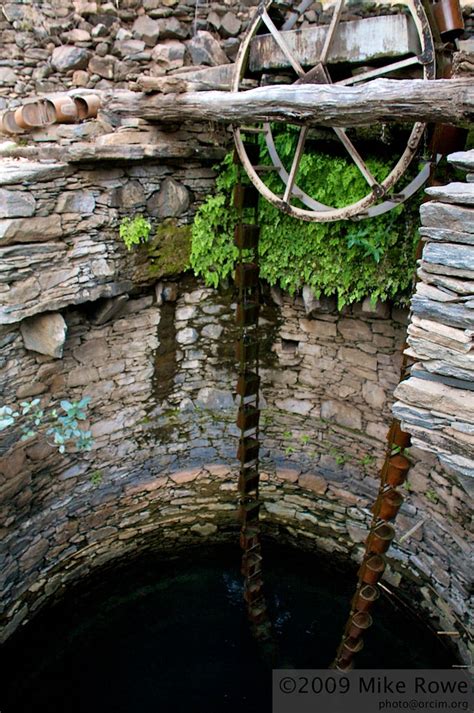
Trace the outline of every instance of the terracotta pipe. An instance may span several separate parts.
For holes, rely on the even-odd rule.
[[[82,121],[89,118],[95,118],[101,105],[101,101],[99,96],[95,94],[86,94],[82,95],[76,95],[73,99],[76,106],[78,119]]]
[[[350,620],[348,630],[348,637],[357,641],[372,624],[373,622],[372,618],[368,612],[357,612],[353,614]]]
[[[411,463],[405,456],[399,455],[390,456],[388,463],[385,483],[395,487],[405,482]]]
[[[369,540],[369,550],[371,553],[382,554],[388,550],[395,536],[395,529],[390,525],[383,523],[375,528],[371,534]]]
[[[53,97],[46,100],[48,107],[48,111],[54,111],[55,119],[55,123],[75,123],[78,118],[77,107],[73,99],[68,96],[60,96],[58,97]]]
[[[360,612],[364,612],[370,609],[374,603],[380,596],[380,592],[378,588],[372,585],[364,584],[358,591],[355,597],[354,604],[354,609]]]
[[[2,114],[1,121],[1,126],[3,131],[7,133],[16,134],[23,133],[23,128],[18,125],[15,118],[15,111],[11,110],[7,110]]]
[[[373,553],[368,559],[363,562],[359,571],[359,576],[364,583],[373,585],[376,584],[381,577],[385,569],[386,563],[382,556]]]
[[[397,491],[391,488],[384,492],[381,497],[380,502],[379,518],[387,521],[395,518],[403,502],[403,496]]]

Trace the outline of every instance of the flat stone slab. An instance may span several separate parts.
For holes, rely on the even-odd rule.
[[[469,151],[457,152],[448,155],[447,158],[448,161],[458,168],[468,171],[474,171],[474,149],[470,149]]]
[[[442,228],[423,227],[419,229],[420,237],[427,238],[432,241],[468,244],[474,245],[474,233],[462,232]]]
[[[447,325],[464,329],[474,329],[474,313],[460,304],[449,304],[432,301],[423,297],[415,294],[412,300],[412,308],[414,313],[421,318],[430,319]]]
[[[400,383],[395,392],[395,397],[401,401],[420,408],[448,415],[461,416],[463,421],[470,423],[474,423],[474,396],[473,392],[453,388],[437,382],[414,377],[410,377]]]
[[[474,281],[467,279],[458,279],[444,275],[428,272],[420,268],[417,272],[419,278],[425,282],[430,284],[434,284],[462,295],[467,296],[474,295]]]
[[[455,182],[444,186],[429,187],[425,189],[426,193],[434,198],[443,202],[466,205],[474,205],[474,184],[468,183]],[[472,217],[469,222],[474,223],[474,212]]]
[[[474,221],[472,209],[459,206],[453,204],[431,201],[421,205],[420,210],[421,221],[423,227],[441,228],[462,233],[474,233]],[[467,184],[459,184],[464,186]]]
[[[0,185],[6,185],[45,180],[50,180],[71,171],[66,163],[49,162],[47,163],[24,160],[19,160],[0,160]]]
[[[466,270],[466,269],[474,271],[474,247],[444,243],[438,244],[430,243],[425,246],[423,252],[422,259],[427,262]]]

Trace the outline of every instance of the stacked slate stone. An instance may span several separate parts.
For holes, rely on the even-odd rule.
[[[407,339],[409,346],[405,353],[416,360],[409,378],[401,383],[394,394],[398,399],[393,408],[394,415],[401,420],[403,429],[411,433],[413,445],[435,453],[446,471],[458,477],[467,492],[474,492],[474,206],[474,150],[449,155],[448,159],[454,166],[467,172],[467,182],[457,182],[441,187],[429,187],[426,192],[434,199],[421,207],[421,235],[425,244],[418,272],[419,281],[412,302],[412,310]]]

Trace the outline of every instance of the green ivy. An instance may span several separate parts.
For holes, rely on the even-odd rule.
[[[123,218],[119,227],[119,234],[129,251],[135,246],[145,243],[148,241],[151,228],[151,224],[142,215],[138,215],[132,218],[128,217]]]
[[[261,277],[271,285],[278,285],[293,294],[306,284],[312,288],[316,296],[336,295],[339,308],[369,296],[374,301],[391,299],[405,305],[410,294],[415,265],[419,200],[413,200],[379,217],[360,221],[339,221],[331,223],[309,223],[287,216],[262,198],[259,203]],[[233,232],[239,216],[231,203],[232,190],[238,179],[238,169],[229,153],[219,168],[215,191],[201,206],[196,214],[192,230],[191,268],[209,285],[215,287],[233,273],[238,251],[233,244]],[[297,179],[298,185],[322,202],[339,208],[356,201],[368,193],[367,184],[355,165],[344,158],[319,152],[303,155]],[[287,168],[293,154],[297,132],[291,129],[276,139],[277,148]],[[383,180],[393,164],[372,156],[366,163],[378,180]],[[264,182],[277,193],[282,192],[283,186],[277,174],[270,174]],[[261,163],[270,163],[267,157]]]

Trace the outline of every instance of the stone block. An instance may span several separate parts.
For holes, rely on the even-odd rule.
[[[302,400],[291,398],[285,399],[277,399],[274,404],[281,410],[305,416],[309,414],[313,407],[313,403],[307,400]]]
[[[21,332],[24,344],[26,349],[57,358],[61,358],[63,354],[63,350],[67,332],[67,327],[63,317],[59,312],[54,313],[47,313],[28,319],[21,323]]]
[[[321,408],[321,418],[337,423],[342,426],[357,430],[361,430],[362,426],[362,419],[360,411],[355,407],[349,405],[343,402],[332,400],[322,401]]]
[[[199,407],[211,410],[219,410],[232,409],[234,406],[234,400],[231,391],[209,387],[202,387],[197,394],[196,402]]]
[[[95,74],[107,80],[113,80],[115,75],[115,69],[117,65],[117,59],[109,54],[103,57],[95,55],[90,60],[88,67],[89,74]]]
[[[180,471],[170,474],[170,478],[174,483],[179,485],[190,482],[194,481],[199,475],[201,471],[201,468],[194,468]]]
[[[434,186],[426,188],[425,192],[434,199],[441,202],[465,205],[470,205],[474,206],[474,185],[469,183],[454,182],[444,186]]]
[[[199,30],[192,39],[187,42],[187,49],[193,65],[205,65],[216,66],[229,63],[227,56],[220,46],[219,42],[207,31]]]
[[[317,338],[322,338],[331,339],[337,336],[337,330],[336,323],[327,321],[311,319],[312,320],[304,319],[300,319],[300,326],[303,332],[307,333]]]
[[[323,476],[310,473],[306,473],[299,476],[298,482],[301,487],[312,491],[319,495],[323,495],[326,491],[328,486],[328,482]]]
[[[197,331],[193,328],[188,327],[178,331],[176,335],[176,341],[183,346],[192,344],[197,341],[198,337]]]
[[[90,52],[85,49],[73,46],[74,45],[62,45],[54,49],[51,58],[51,64],[56,71],[64,73],[71,70],[86,69],[90,58]]]
[[[10,219],[0,220],[0,245],[3,246],[19,243],[30,243],[45,242],[62,237],[64,232],[61,223],[61,219],[59,215],[52,215],[45,217],[15,218]]]
[[[140,40],[143,40],[147,46],[154,47],[160,34],[159,23],[146,15],[140,15],[135,21],[132,27],[133,36]]]
[[[95,207],[95,200],[93,194],[89,191],[66,191],[59,196],[55,210],[59,213],[76,213],[80,215],[93,214]]]
[[[32,216],[35,212],[36,206],[36,199],[28,192],[0,189],[0,218],[16,218]]]
[[[340,318],[337,324],[337,330],[345,340],[355,342],[371,342],[373,338],[373,334],[368,323],[361,320],[346,318]]]
[[[70,371],[67,376],[67,383],[69,387],[82,386],[88,386],[92,382],[98,381],[98,372],[96,368],[86,367],[79,367]]]
[[[236,37],[239,35],[242,25],[241,21],[239,20],[233,12],[228,11],[224,15],[221,20],[220,25],[220,34],[224,37]]]
[[[276,478],[281,480],[285,480],[286,482],[295,483],[297,482],[301,471],[299,469],[291,468],[276,468]]]
[[[190,198],[188,190],[180,183],[172,178],[166,178],[161,185],[160,190],[152,194],[147,202],[147,209],[150,215],[161,218],[177,217],[181,215],[188,209],[190,202]]]
[[[105,338],[86,340],[84,343],[73,351],[73,356],[80,362],[85,364],[101,366],[109,357],[109,348]]]
[[[168,71],[182,67],[184,63],[185,51],[186,49],[184,44],[177,40],[168,40],[155,46],[152,52],[152,59],[160,67],[164,70]]]
[[[365,401],[371,406],[376,409],[382,410],[385,406],[386,402],[386,395],[384,390],[377,384],[369,381],[365,381],[362,388],[362,394]]]

